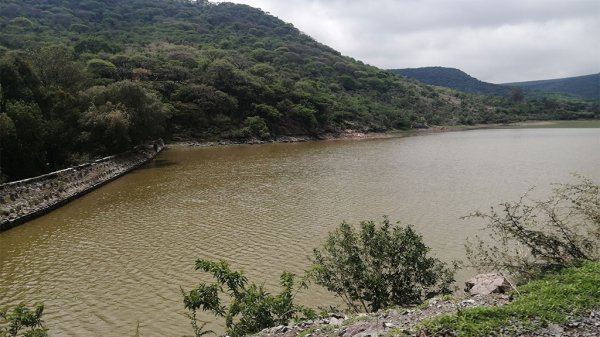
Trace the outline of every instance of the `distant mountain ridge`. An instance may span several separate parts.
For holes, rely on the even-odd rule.
[[[519,87],[526,90],[531,90],[558,93],[564,93],[576,95],[591,99],[600,100],[600,73],[587,75],[566,78],[545,80],[507,83],[500,85],[511,87]]]
[[[469,75],[459,69],[435,66],[435,67],[408,68],[402,69],[390,69],[389,71],[395,74],[414,79],[426,84],[446,87],[457,90],[470,93],[488,95],[501,96],[508,97],[513,89],[507,86],[484,82]]]
[[[496,84],[485,82],[473,77],[458,69],[438,66],[430,67],[395,69],[389,69],[388,71],[406,78],[413,79],[426,84],[445,87],[469,93],[498,96],[509,97],[513,89],[518,87],[526,91],[533,91],[545,93],[574,95],[589,99],[600,100],[600,73],[559,79],[541,80]]]

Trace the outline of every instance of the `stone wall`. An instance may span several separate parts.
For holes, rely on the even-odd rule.
[[[6,230],[40,216],[69,202],[127,173],[154,158],[163,149],[164,145],[162,140],[157,142],[156,152],[153,145],[141,146],[130,152],[100,159],[93,162],[32,178],[0,185],[0,231]]]

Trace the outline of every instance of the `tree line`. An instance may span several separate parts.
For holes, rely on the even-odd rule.
[[[37,1],[5,1],[0,4],[0,162],[2,180],[14,180],[65,167],[98,156],[116,153],[159,135],[167,139],[270,139],[283,135],[313,135],[350,129],[366,132],[448,125],[504,122],[531,119],[594,117],[586,107],[555,105],[550,100],[535,104],[492,97],[476,96],[429,86],[403,78],[353,59],[315,41],[289,24],[250,6],[200,1],[163,0],[98,1],[41,0]]]

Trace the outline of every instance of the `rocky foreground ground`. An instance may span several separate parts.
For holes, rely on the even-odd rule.
[[[418,329],[418,323],[425,319],[431,318],[443,314],[454,314],[463,309],[485,306],[499,306],[509,303],[510,299],[508,295],[502,294],[491,294],[489,295],[478,295],[470,298],[445,300],[433,299],[418,307],[406,309],[392,309],[371,314],[361,314],[351,317],[333,314],[328,317],[317,320],[304,322],[296,325],[280,326],[264,330],[257,335],[261,337],[332,337],[336,336],[345,337],[415,336],[420,337],[436,336],[441,337],[455,336],[453,331],[445,331],[435,334],[430,334],[426,331]],[[552,324],[532,332],[527,332],[521,327],[514,324],[499,331],[494,336],[548,337],[561,336],[585,337],[600,336],[600,310],[576,317],[570,317],[566,323],[561,325]]]

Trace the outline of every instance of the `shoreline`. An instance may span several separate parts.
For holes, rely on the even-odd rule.
[[[170,146],[186,146],[209,147],[220,146],[243,145],[277,144],[284,143],[296,143],[312,141],[360,140],[373,139],[399,138],[423,134],[462,131],[485,129],[492,129],[508,127],[519,127],[516,122],[509,124],[484,124],[468,125],[446,126],[433,126],[428,128],[404,130],[396,130],[385,132],[362,132],[349,129],[336,133],[329,132],[316,135],[307,135],[279,136],[269,140],[262,140],[254,138],[235,140],[224,140],[182,139],[178,137],[165,145]],[[553,121],[546,121],[544,125],[548,125],[553,124]]]
[[[280,136],[266,141],[257,139],[208,141],[204,140],[186,140],[178,139],[165,145],[161,144],[156,152],[149,146],[140,146],[137,150],[100,159],[92,162],[39,176],[18,181],[11,182],[0,185],[0,232],[4,231],[32,220],[64,205],[132,171],[155,158],[165,147],[177,147],[181,146],[196,147],[213,147],[239,145],[279,144],[315,141],[358,140],[397,138],[438,133],[487,129],[559,127],[565,125],[583,124],[575,127],[591,127],[600,128],[600,120],[589,120],[585,121],[534,121],[500,124],[487,124],[444,126],[433,126],[426,129],[398,130],[387,132],[362,132],[348,129],[337,133],[326,133],[315,135]]]
[[[281,136],[268,140],[261,140],[254,138],[239,140],[216,140],[212,141],[197,139],[199,140],[191,139],[187,140],[177,139],[166,144],[168,146],[186,146],[209,147],[220,146],[243,145],[278,144],[295,143],[315,141],[358,140],[375,139],[399,138],[423,134],[447,132],[492,128],[490,125],[478,125],[474,126],[460,126],[454,127],[440,126],[436,126],[425,129],[401,130],[396,130],[388,132],[363,132],[351,130],[347,130],[337,133],[325,133],[312,136],[310,135]],[[502,127],[499,123],[496,127]]]
[[[550,128],[554,127],[561,128],[561,124],[569,126],[575,124],[593,123],[598,125],[588,126],[574,126],[578,128],[600,128],[600,120],[549,120],[547,121],[529,121],[510,123],[478,124],[472,125],[438,126],[432,126],[428,128],[404,130],[397,130],[385,132],[364,132],[347,129],[337,133],[326,133],[315,135],[279,136],[269,140],[261,140],[254,138],[238,140],[218,140],[184,139],[178,138],[167,143],[166,146],[214,147],[219,146],[248,145],[295,143],[314,141],[358,140],[375,139],[399,138],[424,134],[430,134],[450,132],[492,129],[509,129],[532,128]]]
[[[76,199],[119,178],[152,160],[167,146],[161,142],[156,152],[150,145],[138,147],[132,151],[103,158],[84,164],[26,179],[0,184],[0,233],[30,221],[63,206]],[[295,143],[312,141],[354,140],[404,137],[426,133],[433,133],[451,131],[444,127],[433,127],[428,129],[365,133],[352,130],[345,130],[339,133],[329,133],[313,136],[281,136],[269,141],[264,141],[253,139],[234,141],[227,140],[213,141],[192,140],[171,142],[168,146],[197,146],[202,147],[283,143]],[[463,130],[468,128],[459,128]]]

